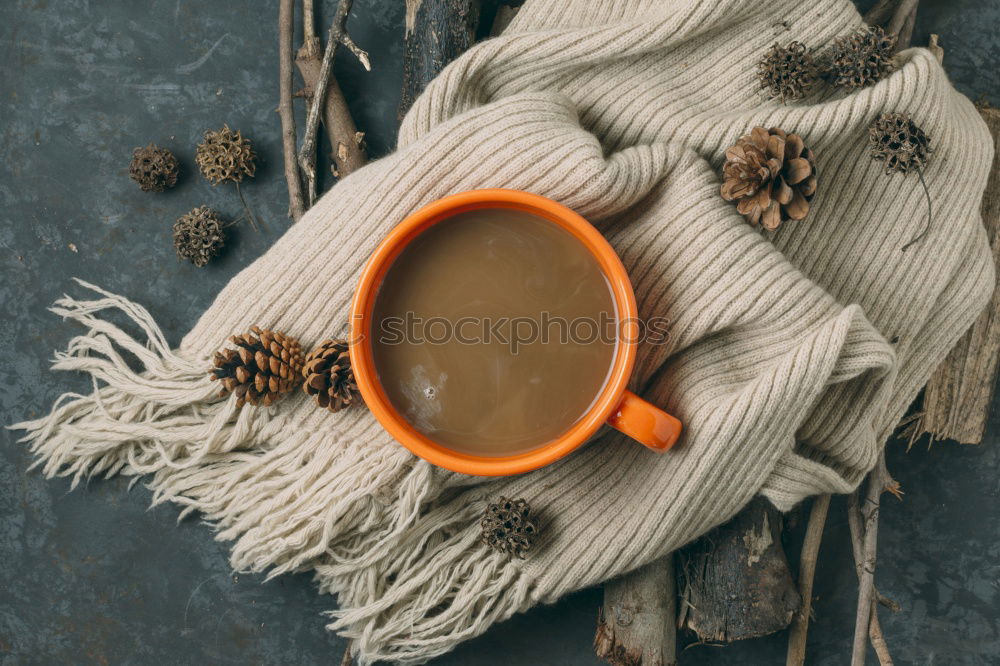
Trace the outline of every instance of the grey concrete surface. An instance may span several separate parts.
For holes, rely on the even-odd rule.
[[[275,2],[168,0],[5,0],[0,6],[0,399],[4,424],[41,414],[63,390],[90,388],[80,376],[53,376],[48,360],[77,330],[45,310],[79,276],[145,304],[175,344],[231,276],[267,249],[288,225],[279,139]],[[71,493],[66,480],[48,481],[27,470],[31,459],[8,431],[0,445],[0,664],[72,664],[337,663],[345,643],[323,629],[322,611],[333,608],[333,599],[316,595],[307,576],[286,576],[264,584],[257,576],[233,575],[227,567],[227,547],[195,518],[177,524],[175,507],[148,508],[149,494],[140,484],[128,492],[126,481],[97,479]],[[908,494],[883,510],[878,585],[904,607],[899,615],[881,614],[898,664],[1000,664],[1000,449],[1000,423],[995,415],[986,442],[978,448],[944,443],[907,452],[893,445],[889,464]],[[172,220],[196,205],[209,204],[233,218],[241,212],[234,190],[211,187],[193,172],[193,151],[202,131],[226,123],[251,136],[261,157],[258,175],[244,190],[250,205],[268,224],[259,234],[240,226],[222,259],[202,270],[176,260],[169,238]],[[598,664],[590,648],[600,591],[592,588],[508,621],[435,663],[442,665]],[[366,75],[350,57],[339,58],[337,72],[374,155],[385,154],[393,145],[400,74],[402,0],[357,0],[351,22],[355,40],[371,50],[374,72]],[[1000,0],[924,1],[915,39],[924,44],[931,29],[941,34],[949,72],[962,92],[1000,104]],[[849,555],[843,501],[836,501],[826,530],[809,651],[810,664],[846,664],[853,628],[855,582]],[[179,186],[166,194],[144,194],[126,177],[131,148],[151,141],[173,149],[184,166]],[[786,637],[779,635],[726,648],[691,646],[680,656],[683,664],[782,664]],[[802,525],[788,535],[790,552],[796,551]]]

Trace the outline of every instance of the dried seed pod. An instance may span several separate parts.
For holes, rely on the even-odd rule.
[[[525,498],[514,500],[501,496],[496,503],[489,504],[485,511],[481,520],[482,534],[482,542],[496,551],[523,559],[533,543],[536,535],[536,528],[530,517],[530,508]]]
[[[758,64],[757,71],[760,87],[772,98],[780,98],[782,102],[799,100],[806,95],[818,78],[818,68],[813,56],[803,43],[793,41],[786,48],[775,43]]]
[[[301,373],[304,361],[304,357],[300,343],[294,338],[277,331],[273,331],[253,326],[248,334],[232,336],[229,341],[236,345],[236,349],[226,348],[215,353],[214,366],[209,372],[211,379],[222,382],[221,395],[236,394],[239,408],[245,404],[270,406],[284,394],[294,389],[302,380]]]
[[[778,128],[765,129],[761,127],[754,127],[750,134],[742,137],[725,152],[727,158],[723,170],[723,183],[720,189],[721,196],[728,201],[736,201],[738,211],[754,226],[761,225],[768,230],[775,230],[784,220],[803,220],[809,212],[809,202],[817,189],[817,172],[813,153],[797,134],[789,134]]]
[[[180,258],[189,260],[198,267],[203,267],[214,257],[220,253],[225,243],[225,235],[224,226],[215,211],[205,205],[194,209],[177,220],[173,226],[173,240],[176,252]]]
[[[854,90],[873,85],[882,79],[894,69],[893,58],[896,41],[896,35],[887,35],[880,26],[864,26],[847,36],[836,40],[830,49],[826,59],[826,74],[833,85],[850,90]]]
[[[927,163],[930,150],[930,140],[920,127],[915,124],[909,115],[901,113],[884,113],[873,121],[869,127],[869,141],[872,159],[884,162],[884,170],[886,174],[899,173],[906,174],[911,170],[916,171],[926,197],[928,209],[927,220],[922,230],[902,247],[902,251],[906,251],[925,236],[931,227],[933,216],[932,203],[929,190],[923,176],[923,169]]]
[[[303,389],[307,394],[315,396],[318,405],[335,413],[353,403],[360,394],[353,373],[347,342],[339,339],[327,339],[307,355],[303,369],[304,384]]]
[[[143,191],[162,192],[176,184],[179,170],[178,160],[169,150],[150,143],[147,147],[135,147],[129,167],[129,176],[137,183]]]
[[[873,121],[869,127],[869,140],[872,158],[883,162],[887,174],[895,172],[906,173],[912,169],[921,170],[926,164],[930,150],[928,137],[912,120],[909,115],[901,113],[884,113]]]
[[[238,183],[245,177],[253,177],[255,173],[255,163],[256,157],[250,141],[242,135],[239,130],[233,131],[225,124],[221,130],[204,132],[204,142],[198,144],[196,148],[196,161],[203,176],[215,185],[230,181]]]

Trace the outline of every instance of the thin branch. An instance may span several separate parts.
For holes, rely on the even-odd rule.
[[[296,134],[294,114],[292,103],[293,73],[292,64],[293,56],[294,0],[279,0],[279,114],[281,122],[284,165],[284,170],[289,196],[289,207],[288,214],[296,221],[302,216],[304,209],[300,175],[296,159]]]
[[[879,0],[875,4],[863,17],[864,22],[869,25],[882,25],[891,17],[894,7],[899,0]]]
[[[304,44],[308,44],[317,39],[315,31],[315,25],[314,4],[313,0],[302,0],[303,10],[303,40]]]
[[[944,50],[939,43],[939,35],[932,33],[929,38],[928,50],[930,50],[932,54],[934,54],[940,65],[943,64]]]
[[[802,605],[794,620],[790,631],[788,649],[786,659],[786,666],[802,666],[805,661],[808,628],[811,614],[813,585],[819,551],[830,502],[830,495],[820,495],[813,500],[801,554],[798,581]]]
[[[881,628],[877,613],[876,604],[884,606],[893,612],[899,612],[900,608],[897,603],[881,594],[876,587],[872,589],[875,602],[872,606],[869,627],[869,638],[879,660],[880,666],[893,666],[893,662]],[[860,580],[862,565],[863,542],[864,538],[861,513],[857,493],[852,493],[849,498],[848,519],[851,535],[852,550],[857,574]]]
[[[911,13],[915,13],[918,4],[918,0],[899,0],[886,28],[887,33],[901,36],[905,23],[908,19]],[[901,44],[902,40],[897,40],[897,50],[901,50],[909,45],[909,40],[907,37],[906,44]]]
[[[490,32],[490,36],[495,37],[503,33],[504,31],[516,15],[520,8],[519,6],[513,6],[506,4],[502,4],[498,7]]]
[[[875,611],[876,593],[874,585],[874,573],[877,559],[876,554],[880,499],[882,492],[887,490],[898,496],[900,487],[890,476],[885,465],[885,453],[883,449],[875,467],[869,475],[863,507],[860,498],[860,489],[849,497],[849,520],[852,536],[852,543],[859,582],[859,591],[851,666],[863,666],[869,639],[876,648],[880,661],[884,666],[892,663]]]
[[[342,658],[340,666],[353,666],[354,662],[353,661],[351,650],[352,645],[349,640]]]
[[[912,41],[912,37],[915,26],[917,11],[917,3],[915,2],[909,14],[905,17],[897,39],[896,50],[897,52],[910,47]]]
[[[323,106],[321,119],[334,151],[330,156],[335,176],[341,178],[365,165],[368,159],[363,140],[364,134],[359,132],[335,76],[330,76]],[[305,85],[302,96],[312,100],[312,92],[317,88],[320,77],[322,53],[320,41],[311,25],[307,24],[304,42],[297,54],[295,62]],[[304,13],[308,13],[307,7],[311,7],[313,0],[303,0]]]
[[[360,49],[347,34],[346,21],[354,0],[340,0],[335,17],[332,22],[317,81],[312,91],[313,95],[307,118],[307,123],[303,142],[298,155],[298,161],[304,175],[308,189],[310,206],[314,203],[316,196],[316,148],[321,109],[326,97],[327,89],[331,82],[331,73],[338,44],[343,45],[358,57],[365,69],[370,71],[370,64],[367,53]]]

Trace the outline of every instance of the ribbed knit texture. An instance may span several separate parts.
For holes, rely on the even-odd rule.
[[[431,84],[404,121],[397,152],[345,178],[263,256],[232,281],[176,350],[171,350],[145,310],[105,291],[96,301],[61,300],[55,311],[89,326],[57,360],[56,368],[89,371],[103,384],[92,396],[67,396],[48,418],[21,425],[48,475],[147,474],[157,502],[171,500],[205,515],[233,545],[232,566],[257,571],[314,570],[321,589],[340,595],[331,627],[354,639],[361,658],[421,662],[529,606],[618,575],[676,548],[730,517],[759,492],[785,510],[809,494],[851,491],[874,463],[880,446],[932,370],[983,308],[994,286],[994,268],[978,212],[993,147],[973,104],[953,90],[936,59],[920,48],[903,52],[898,70],[877,85],[846,96],[819,85],[810,98],[789,106],[759,98],[753,67],[775,39],[822,47],[862,24],[849,0],[746,2],[735,0],[529,0],[504,35],[473,48]],[[482,187],[518,188],[551,197],[582,213],[606,235],[630,272],[643,317],[663,316],[671,322],[669,345],[641,348],[631,388],[682,419],[686,431],[674,451],[659,456],[609,430],[563,461],[524,476],[488,481],[436,470],[395,443],[363,408],[330,415],[299,393],[272,409],[236,409],[205,376],[211,355],[231,335],[255,324],[288,332],[308,347],[341,330],[361,266],[385,233],[415,208],[447,194]],[[820,182],[807,219],[762,236],[718,195],[724,150],[757,124],[800,134],[816,154]],[[904,253],[901,248],[924,227],[928,208],[917,175],[887,175],[868,155],[867,126],[886,111],[907,112],[930,135],[933,152],[924,174],[936,212],[928,236]],[[527,497],[538,514],[540,541],[525,562],[509,560],[480,546],[478,519],[487,502],[500,495]],[[141,326],[149,340],[144,346],[99,316],[107,308],[121,308]],[[144,370],[136,374],[117,353],[120,348],[139,358]]]

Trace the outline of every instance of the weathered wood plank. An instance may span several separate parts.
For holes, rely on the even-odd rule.
[[[923,412],[920,422],[920,431],[929,434],[933,440],[951,439],[968,444],[977,444],[982,441],[995,388],[1000,357],[1000,289],[995,289],[991,302],[970,330],[951,351],[932,376],[925,390]],[[1000,260],[1000,153],[995,155],[981,209],[982,216],[992,248],[994,261]],[[989,128],[996,147],[1000,134],[1000,109],[984,108],[981,113]]]

